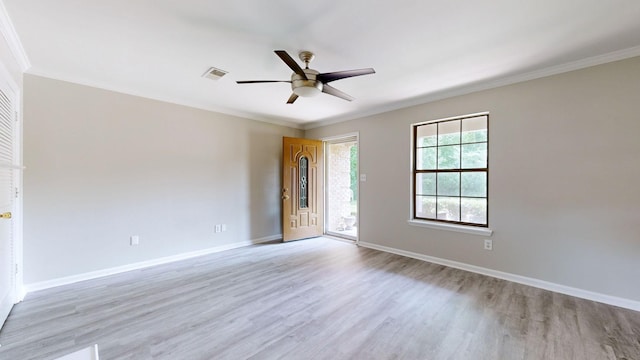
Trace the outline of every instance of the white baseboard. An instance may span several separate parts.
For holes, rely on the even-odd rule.
[[[484,275],[509,281],[526,285],[572,296],[620,307],[637,311],[640,311],[640,302],[632,300],[599,293],[549,282],[537,279],[494,270],[477,266],[440,258],[371,243],[360,241],[358,245],[364,247],[420,260],[463,270]]]
[[[13,295],[15,295],[10,293],[3,297],[5,298],[0,299],[0,329],[1,329],[12,308],[13,304]]]
[[[27,293],[27,292],[24,285],[18,287],[18,292],[15,300],[15,304],[16,304],[23,301]]]
[[[216,247],[159,258],[116,267],[75,275],[24,285],[22,293],[23,293],[22,299],[28,293],[74,283],[82,281],[94,279],[121,273],[179,261],[210,254],[252,245],[277,240],[282,239],[282,235],[274,235],[247,241],[237,242]]]

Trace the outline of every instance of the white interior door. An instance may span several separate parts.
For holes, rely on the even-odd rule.
[[[19,162],[19,149],[17,145],[18,117],[16,109],[17,99],[17,90],[7,76],[3,76],[4,72],[0,71],[0,328],[3,324],[17,298],[17,255],[18,251],[15,241],[14,213],[18,194],[17,180],[21,169]]]

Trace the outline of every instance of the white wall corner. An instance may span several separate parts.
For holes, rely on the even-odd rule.
[[[15,302],[16,304],[23,301],[27,293],[27,292],[24,285],[23,284],[19,284],[19,285],[17,288],[17,292]]]
[[[31,64],[24,49],[13,24],[8,14],[4,3],[0,0],[0,32],[5,39],[21,71],[24,72],[28,70],[31,66]]]
[[[455,261],[430,256],[422,254],[362,241],[357,245],[364,247],[424,261],[492,277],[559,293],[584,299],[633,310],[640,311],[640,301],[632,300],[572,287],[514,274],[499,271]]]

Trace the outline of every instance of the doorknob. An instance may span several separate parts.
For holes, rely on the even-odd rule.
[[[283,195],[282,198],[282,200],[288,200],[289,198],[289,196],[287,195]]]
[[[12,217],[12,213],[10,212],[7,212],[0,214],[0,218],[5,219],[11,219]]]

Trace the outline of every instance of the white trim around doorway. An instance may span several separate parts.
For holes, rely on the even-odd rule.
[[[356,142],[358,148],[357,157],[357,163],[356,178],[358,179],[357,186],[357,197],[356,202],[357,206],[356,223],[358,226],[357,234],[355,237],[330,231],[328,229],[328,217],[327,213],[328,209],[327,202],[327,193],[325,190],[324,202],[325,200],[325,227],[325,235],[344,239],[352,241],[357,245],[359,243],[360,235],[360,199],[361,195],[360,178],[360,151],[359,132],[352,132],[343,134],[320,138],[319,140],[323,141],[325,149],[324,153],[325,183],[327,185],[327,177],[329,173],[329,170],[327,166],[326,158],[328,153],[326,147],[327,144],[337,144],[345,142],[354,141]]]

